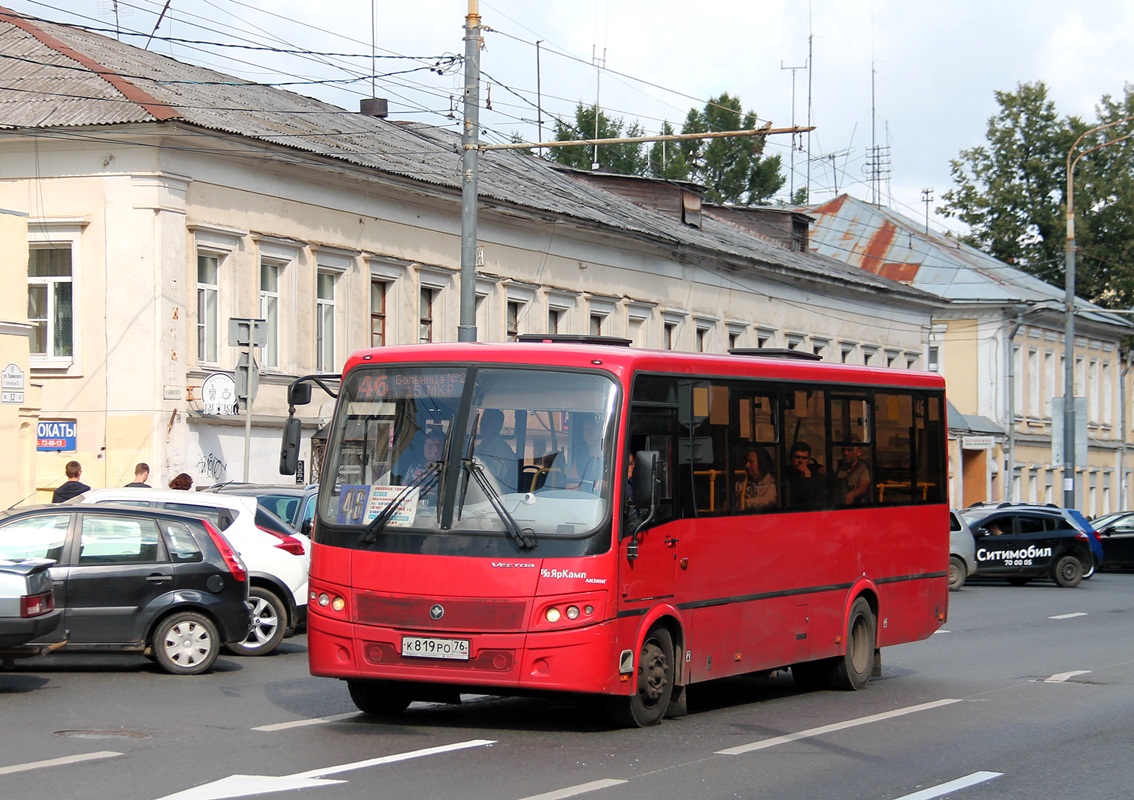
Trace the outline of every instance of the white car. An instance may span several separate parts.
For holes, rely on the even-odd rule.
[[[237,655],[265,655],[274,651],[285,636],[293,635],[306,619],[310,554],[310,539],[258,505],[254,497],[236,495],[147,488],[108,488],[90,490],[67,502],[78,503],[117,503],[165,508],[189,513],[208,519],[217,527],[242,558],[248,569],[249,597],[254,612],[252,629],[244,642],[227,645]]]

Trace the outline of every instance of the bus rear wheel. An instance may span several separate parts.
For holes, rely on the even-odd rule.
[[[395,684],[374,681],[348,680],[347,685],[352,700],[358,709],[364,713],[381,716],[398,716],[407,709],[413,698],[406,689]]]
[[[666,713],[672,696],[675,669],[672,638],[668,630],[662,627],[655,627],[647,634],[638,658],[636,692],[628,697],[622,696],[608,698],[607,710],[610,721],[621,727],[647,727],[659,723]]]
[[[836,660],[830,679],[831,687],[838,690],[855,691],[865,688],[873,670],[876,645],[876,620],[872,609],[866,599],[859,597],[853,602],[848,621],[844,655]]]

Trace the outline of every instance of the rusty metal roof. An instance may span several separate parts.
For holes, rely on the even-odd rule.
[[[80,28],[29,19],[0,8],[0,129],[48,129],[166,123],[219,132],[344,162],[460,193],[461,143],[455,130],[414,123],[401,123],[359,114],[292,92],[257,84],[150,52]],[[937,302],[931,295],[850,266],[837,259],[795,252],[706,214],[699,229],[574,178],[545,161],[519,151],[485,151],[478,157],[478,191],[481,201],[532,209],[558,219],[615,229],[672,248],[676,256],[689,251],[702,258],[715,253],[725,265],[846,286],[921,303]]]
[[[809,240],[815,252],[839,259],[864,271],[903,282],[953,302],[1011,306],[1050,303],[1054,306],[1065,302],[1065,290],[1051,285],[1030,274],[1009,265],[948,235],[925,231],[924,225],[888,209],[843,194],[827,203],[803,209],[815,219]],[[1076,298],[1076,307],[1084,315],[1109,324],[1130,325],[1127,320],[1081,298]]]

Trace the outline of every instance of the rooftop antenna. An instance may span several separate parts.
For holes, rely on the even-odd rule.
[[[795,173],[794,160],[795,162],[796,140],[797,134],[793,134],[789,170],[789,203],[794,203],[795,193],[794,185]],[[795,84],[796,72],[801,69],[806,69],[808,65],[788,67],[785,67],[781,59],[781,70],[790,70],[792,74],[791,117],[791,126],[794,128],[796,124],[795,115]]]
[[[596,67],[596,98],[594,110],[595,110],[595,131],[594,138],[599,139],[599,90],[600,86],[601,70],[605,68],[606,56],[606,48],[603,49],[603,54],[600,60],[597,55],[597,46],[593,45],[592,54],[592,60]],[[597,150],[598,144],[594,144],[592,170],[597,171],[600,167]]]

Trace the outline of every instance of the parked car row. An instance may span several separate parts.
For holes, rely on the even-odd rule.
[[[32,506],[0,513],[0,663],[7,667],[14,658],[41,654],[59,648],[145,653],[172,674],[196,674],[210,669],[222,648],[244,656],[268,655],[305,623],[310,555],[309,532],[317,487],[235,484],[200,493],[146,488],[94,489],[60,505]]]
[[[979,577],[1004,578],[1012,585],[1023,585],[1034,579],[1049,578],[1062,587],[1074,587],[1094,573],[1096,566],[1104,563],[1104,551],[1099,535],[1090,522],[1078,512],[1053,506],[1021,503],[1001,503],[997,504],[977,504],[956,513],[958,524],[969,528],[974,544],[975,575]]]
[[[84,504],[108,502],[186,512],[206,518],[221,531],[247,565],[250,599],[254,608],[254,623],[244,640],[229,644],[229,649],[240,656],[265,655],[274,651],[285,637],[292,635],[305,623],[310,555],[310,539],[259,505],[254,497],[236,495],[141,488],[91,489],[68,502]]]
[[[15,575],[24,567],[25,587],[18,619],[12,601],[0,624],[4,639],[13,645],[9,655],[34,654],[63,643],[71,649],[143,653],[172,674],[193,675],[210,670],[224,645],[237,645],[245,639],[251,625],[247,570],[238,553],[212,523],[198,515],[147,507],[87,504],[58,504],[28,507],[0,514],[0,558],[13,564],[4,574]],[[49,606],[57,613],[54,620],[36,621]]]

